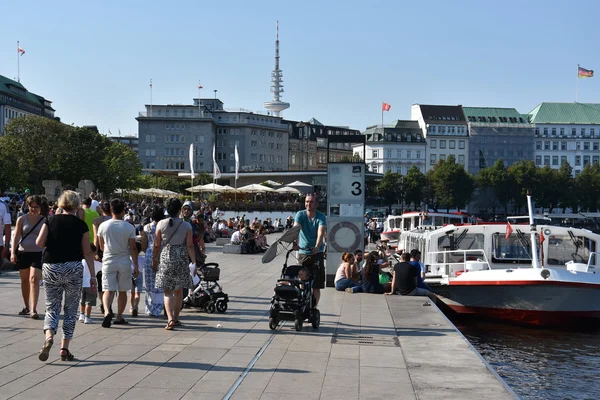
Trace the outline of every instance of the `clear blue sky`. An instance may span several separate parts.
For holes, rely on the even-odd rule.
[[[411,103],[514,107],[524,114],[542,102],[575,101],[577,63],[588,69],[598,69],[598,77],[580,80],[580,102],[599,102],[600,58],[598,49],[600,2],[587,2],[583,8],[566,1],[462,1],[432,0],[424,2],[386,1],[241,1],[117,1],[92,2],[76,1],[47,2],[4,1],[0,5],[0,74],[13,78],[17,73],[16,40],[27,53],[21,57],[21,82],[30,90],[51,99],[63,122],[78,125],[97,125],[102,132],[138,133],[135,118],[149,101],[149,79],[154,79],[154,104],[190,103],[197,94],[197,81],[202,80],[204,97],[212,97],[215,88],[226,107],[262,110],[262,102],[270,100],[269,86],[274,54],[275,22],[280,20],[281,61],[286,91],[283,100],[292,104],[283,116],[303,121],[313,117],[326,124],[345,125],[362,130],[368,125],[380,123],[382,100],[393,105],[385,120],[409,119]]]

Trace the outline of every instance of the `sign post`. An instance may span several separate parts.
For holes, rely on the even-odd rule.
[[[364,250],[364,223],[365,195],[366,189],[365,184],[366,166],[365,162],[328,162],[327,207],[327,246],[326,283],[328,287],[334,286],[335,273],[341,261],[342,252],[353,252],[358,249]],[[360,135],[355,141],[348,140],[348,136],[339,136],[346,143],[353,142],[364,143],[364,136]],[[329,144],[338,142],[330,136],[328,143],[328,160],[329,158]]]

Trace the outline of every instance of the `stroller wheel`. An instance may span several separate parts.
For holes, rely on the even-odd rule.
[[[223,300],[220,300],[216,302],[216,310],[220,313],[225,313],[227,310],[228,306],[227,302]]]
[[[311,321],[312,326],[314,329],[318,329],[320,324],[320,312],[318,309],[314,309],[312,310]]]
[[[211,314],[215,312],[216,308],[215,303],[211,301],[211,302],[208,303],[205,308],[207,312]]]
[[[271,330],[275,330],[277,327],[279,323],[279,321],[275,318],[271,317],[270,319],[269,317],[269,327]]]
[[[302,320],[296,318],[294,326],[296,331],[298,331],[298,332],[302,330],[303,324]]]

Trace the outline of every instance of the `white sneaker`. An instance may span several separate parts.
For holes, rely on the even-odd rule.
[[[89,317],[86,316],[84,322],[84,324],[92,324],[93,322],[93,320]]]
[[[84,313],[80,313],[79,320],[81,322],[85,321],[85,315]]]

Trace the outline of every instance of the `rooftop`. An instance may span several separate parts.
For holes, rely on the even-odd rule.
[[[31,104],[42,107],[42,109],[49,109],[54,111],[50,106],[45,104],[46,102],[51,103],[41,96],[35,94],[28,91],[21,83],[8,78],[4,76],[0,75],[0,93],[4,93],[10,96],[21,99]]]
[[[552,103],[544,102],[535,107],[529,114],[529,121],[534,124],[600,124],[600,104],[584,103]]]
[[[428,105],[418,104],[423,118],[426,122],[450,124],[465,123],[466,121],[462,106],[460,105],[455,106],[447,105]]]

